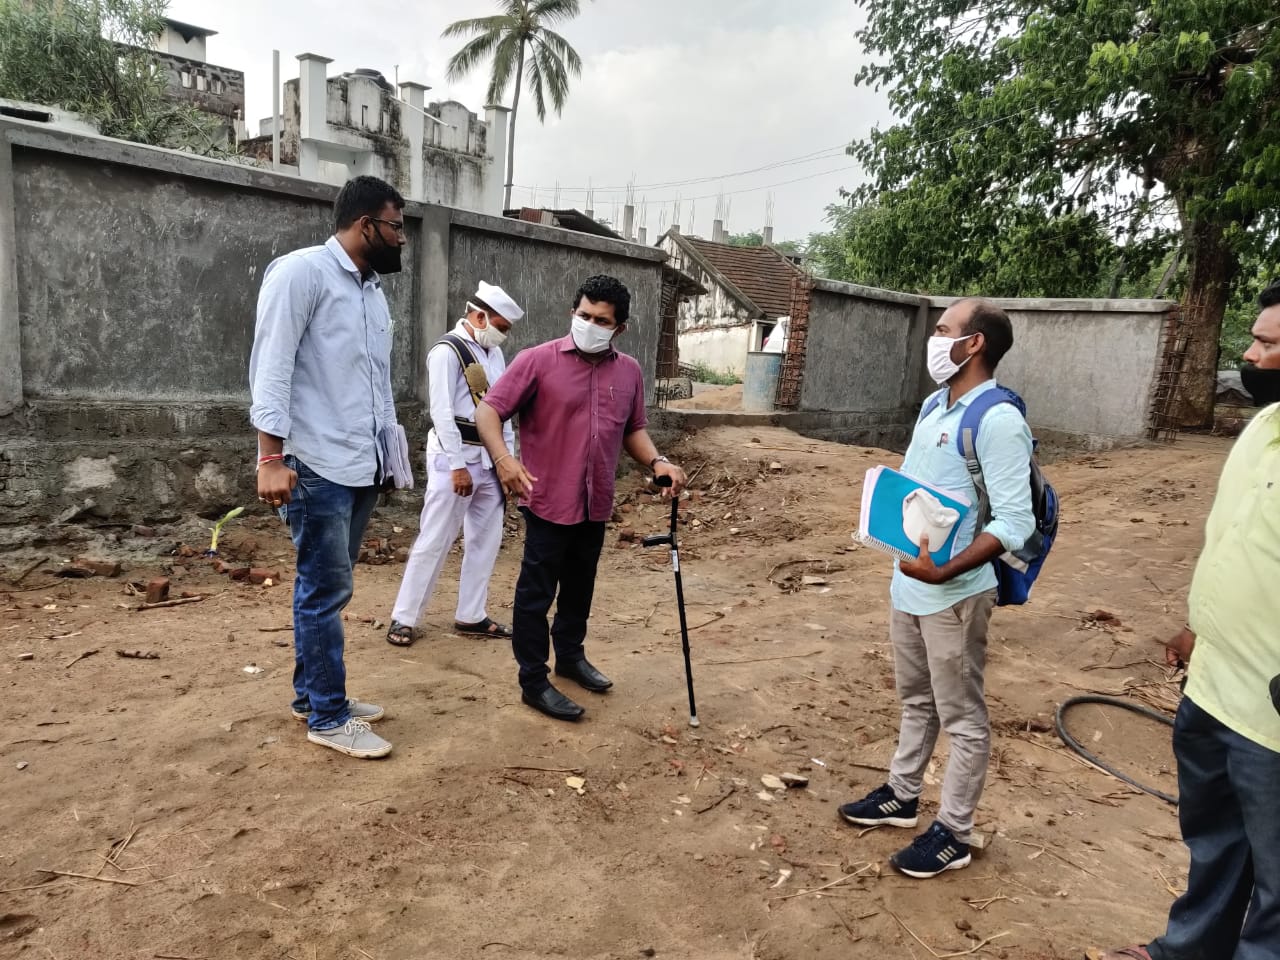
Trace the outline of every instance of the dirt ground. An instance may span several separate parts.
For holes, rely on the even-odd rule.
[[[997,611],[991,637],[988,695],[999,738],[979,821],[992,840],[970,868],[920,883],[893,874],[886,861],[912,834],[888,829],[863,834],[837,821],[836,807],[883,782],[898,717],[886,631],[888,562],[851,542],[863,471],[892,454],[813,442],[778,429],[716,428],[689,439],[678,452],[694,477],[694,498],[682,505],[683,562],[701,728],[689,728],[668,557],[621,538],[666,529],[666,507],[628,479],[602,561],[588,654],[617,684],[605,697],[564,686],[589,708],[580,725],[558,724],[520,705],[509,647],[451,634],[455,551],[417,646],[397,650],[382,639],[402,565],[360,565],[348,620],[349,691],[388,708],[379,730],[396,745],[386,761],[356,761],[310,744],[290,714],[290,586],[235,583],[200,559],[171,556],[178,540],[203,549],[198,526],[99,546],[129,561],[123,577],[62,581],[51,564],[0,590],[0,670],[8,704],[0,757],[4,825],[0,847],[0,956],[27,958],[249,958],[359,960],[667,957],[748,960],[940,957],[1079,958],[1088,946],[1130,943],[1158,933],[1187,868],[1173,809],[1075,760],[1049,730],[1056,704],[1085,690],[1173,701],[1157,645],[1182,622],[1186,589],[1227,441],[1187,437],[1174,446],[1086,456],[1050,466],[1066,510],[1059,542],[1028,607]],[[1072,717],[1073,731],[1093,749],[1165,791],[1176,791],[1167,728],[1119,711],[1087,706]],[[288,543],[279,524],[260,514],[232,524],[225,554],[289,572]],[[201,603],[141,611],[129,585],[171,569],[174,591],[211,595]],[[521,542],[514,517],[493,582],[491,612],[507,620]],[[392,551],[412,542],[414,500],[378,512],[370,536]],[[804,773],[808,789],[765,791],[762,775]],[[933,814],[945,755],[944,736],[921,813]],[[11,578],[30,566],[26,557],[8,557]],[[116,650],[158,653],[158,659],[123,659]]]
[[[692,398],[670,401],[667,406],[672,409],[687,410],[701,410],[734,411],[742,409],[743,399],[743,384],[724,386],[704,387],[700,384],[695,386],[695,394]]]

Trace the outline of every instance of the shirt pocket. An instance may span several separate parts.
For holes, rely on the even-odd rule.
[[[601,385],[598,389],[598,408],[601,425],[607,427],[624,428],[629,419],[634,402],[634,389],[616,386]]]
[[[1272,543],[1280,542],[1280,480],[1266,475],[1261,469],[1256,475],[1256,486],[1251,495],[1254,501],[1249,513],[1253,515],[1242,519],[1246,526],[1264,533]]]

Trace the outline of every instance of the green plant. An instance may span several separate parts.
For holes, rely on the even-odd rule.
[[[223,527],[230,521],[238,517],[244,513],[244,507],[238,507],[231,510],[222,517],[211,529],[212,536],[208,554],[213,555],[217,553],[218,540]]]
[[[1280,38],[1274,0],[857,0],[868,18],[860,37],[868,57],[857,82],[886,90],[900,122],[852,145],[850,152],[868,172],[844,227],[854,235],[842,263],[855,271],[907,272],[931,293],[963,293],[972,285],[1049,286],[1099,287],[1104,297],[1166,258],[1176,238],[1186,264],[1180,285],[1192,336],[1183,394],[1183,422],[1198,426],[1211,420],[1220,331],[1251,250],[1273,263],[1280,252],[1280,152],[1275,143],[1280,116]],[[842,265],[841,251],[819,244],[824,271]]]
[[[213,132],[219,123],[191,106],[170,102],[166,96],[166,79],[149,52],[152,41],[162,28],[168,0],[0,0],[0,97],[58,106],[93,119],[105,135],[152,145],[185,149],[204,154],[225,152],[216,144]]]
[[[728,386],[742,383],[741,377],[729,371],[720,371],[713,368],[704,362],[698,362],[688,366],[690,378],[696,382],[724,386]]]

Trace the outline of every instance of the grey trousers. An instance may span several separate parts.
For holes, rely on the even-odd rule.
[[[991,733],[984,688],[988,628],[996,596],[993,591],[969,598],[935,615],[915,616],[893,609],[890,624],[890,637],[894,653],[896,684],[902,708],[898,748],[891,764],[889,784],[901,800],[918,798],[941,726],[950,738],[950,754],[943,783],[939,822],[966,844],[971,839],[975,812],[985,784],[991,749]]]

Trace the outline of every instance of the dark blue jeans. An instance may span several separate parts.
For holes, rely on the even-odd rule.
[[[353,570],[367,524],[378,499],[378,487],[349,488],[324,479],[292,456],[288,462],[299,477],[285,513],[297,554],[297,571],[293,599],[295,656],[293,710],[309,713],[309,728],[324,731],[344,725],[350,718],[346,695],[342,611],[353,595]]]
[[[585,659],[584,644],[593,597],[598,562],[605,536],[605,523],[588,521],[572,525],[555,524],[538,517],[526,508],[521,508],[526,520],[526,539],[522,564],[516,587],[513,614],[513,652],[519,666],[519,683],[526,692],[537,694],[548,686],[549,640],[553,640],[558,664],[568,665]],[[558,608],[549,632],[547,615],[554,600]]]
[[[1173,741],[1177,760],[1180,796],[1179,815],[1183,838],[1189,849],[1191,861],[1187,892],[1173,904],[1166,934],[1148,947],[1153,960],[1280,960],[1280,755],[1238,734],[1184,697],[1176,719]]]

